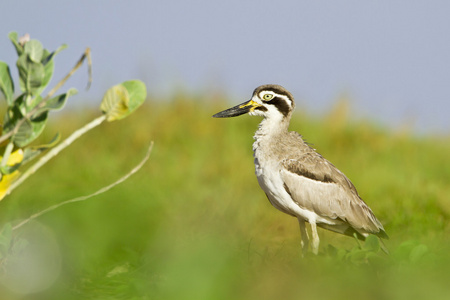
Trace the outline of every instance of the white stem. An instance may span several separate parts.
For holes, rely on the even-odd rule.
[[[18,186],[30,176],[35,173],[35,172],[52,158],[57,155],[57,154],[68,146],[74,141],[90,130],[99,125],[106,119],[106,115],[102,115],[74,132],[67,138],[62,142],[48,152],[43,156],[32,166],[23,173],[16,181],[12,183],[7,193],[8,194]]]
[[[1,161],[1,167],[2,167],[6,166],[10,155],[13,149],[14,145],[14,143],[13,142],[9,142],[5,149],[5,151],[3,157]]]
[[[126,180],[132,175],[141,169],[142,167],[149,158],[153,147],[153,140],[150,145],[144,158],[140,162],[139,164],[135,166],[132,170],[125,175],[120,178],[116,181],[109,185],[104,187],[89,195],[79,197],[68,200],[62,202],[49,207],[39,212],[32,215],[28,218],[13,227],[12,229],[15,230],[26,224],[30,221],[46,213],[54,210],[64,205],[71,203],[77,202],[84,201],[90,198],[98,195],[107,191]]]

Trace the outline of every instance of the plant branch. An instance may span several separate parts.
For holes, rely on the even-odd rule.
[[[135,166],[132,170],[125,175],[109,185],[102,188],[91,194],[67,200],[49,207],[39,212],[32,215],[28,218],[13,227],[12,230],[15,230],[26,224],[30,221],[39,217],[64,205],[71,203],[84,201],[88,199],[103,193],[109,190],[119,184],[123,182],[142,168],[142,167],[149,158],[152,151],[153,145],[153,140],[149,146],[146,154],[139,164]]]
[[[12,142],[9,142],[6,147],[0,165],[0,167],[2,167],[6,166],[10,155],[13,149],[14,145]]]
[[[106,118],[106,115],[102,115],[74,132],[67,138],[59,144],[53,148],[43,156],[32,166],[25,171],[16,181],[12,183],[7,193],[9,194],[13,190],[29,177],[33,174],[41,167],[60,152],[67,147],[74,141],[90,130],[101,124]]]
[[[90,53],[90,48],[86,48],[85,52],[83,54],[77,63],[65,77],[61,80],[58,83],[52,90],[50,90],[46,97],[45,97],[41,103],[45,102],[51,98],[56,92],[58,89],[62,87],[65,83],[76,71],[82,64],[87,57],[88,61],[88,71],[89,75],[88,88],[89,88],[92,81],[92,63]]]
[[[3,134],[0,138],[0,143],[1,143],[9,138],[13,135],[16,134],[20,127],[26,120],[31,118],[38,110],[45,106],[48,100],[55,94],[58,89],[62,87],[65,83],[76,71],[82,64],[85,59],[88,58],[88,67],[89,67],[88,71],[89,75],[88,88],[89,88],[92,81],[92,63],[90,53],[90,48],[87,48],[81,57],[76,64],[66,76],[61,80],[57,84],[52,90],[50,90],[46,97],[37,105],[21,119],[18,121],[13,129],[7,133]]]

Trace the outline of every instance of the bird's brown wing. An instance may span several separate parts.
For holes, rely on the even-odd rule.
[[[291,196],[294,202],[302,208],[312,211],[322,217],[334,220],[342,220],[341,229],[336,228],[336,231],[346,234],[345,231],[351,228],[362,234],[371,233],[387,239],[387,236],[382,225],[377,219],[371,210],[367,205],[359,196],[354,186],[347,177],[332,164],[315,151],[305,152],[299,157],[283,160],[281,163],[280,174],[286,190]]]

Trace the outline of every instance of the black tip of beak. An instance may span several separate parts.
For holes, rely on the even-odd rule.
[[[242,115],[247,113],[251,110],[252,106],[250,105],[245,105],[249,102],[245,102],[243,103],[233,107],[217,113],[212,116],[212,117],[217,118],[221,118],[234,117]]]

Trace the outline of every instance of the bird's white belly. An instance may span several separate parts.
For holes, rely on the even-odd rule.
[[[255,157],[255,171],[259,184],[269,198],[269,200],[274,207],[283,212],[302,219],[306,221],[312,221],[316,222],[318,215],[311,211],[302,208],[297,205],[286,190],[280,174],[278,165],[265,162]]]

